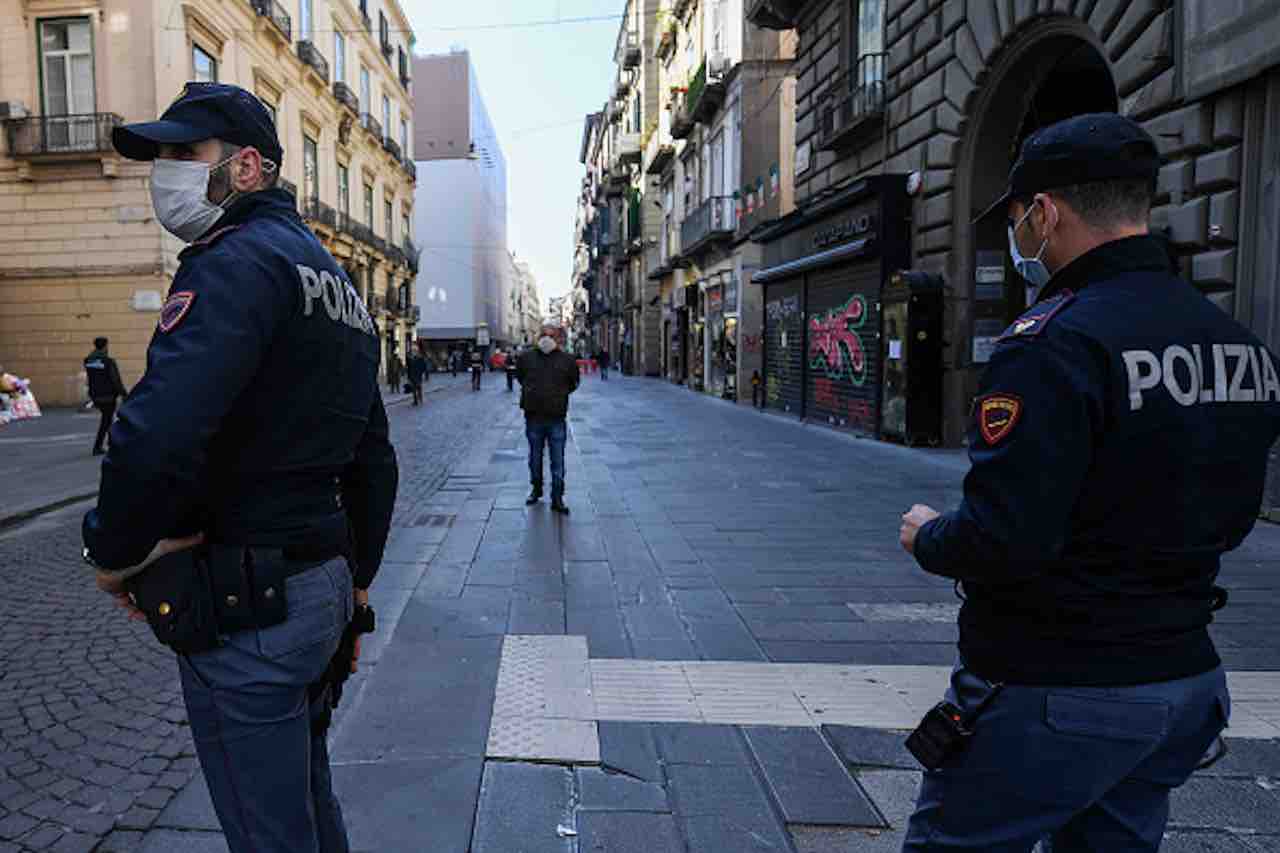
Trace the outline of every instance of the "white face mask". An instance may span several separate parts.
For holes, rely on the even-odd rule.
[[[154,208],[158,219],[164,228],[186,243],[191,243],[208,231],[225,213],[225,206],[236,194],[231,194],[219,205],[208,201],[208,186],[212,171],[229,163],[234,156],[216,164],[194,161],[159,159],[154,161],[150,189]]]
[[[1009,247],[1012,262],[1017,272],[1027,281],[1030,286],[1028,290],[1028,302],[1032,301],[1030,297],[1033,291],[1037,293],[1049,281],[1051,274],[1042,258],[1048,242],[1048,236],[1042,243],[1035,257],[1026,259],[1021,253],[1018,247],[1015,235],[1017,230],[1028,218],[1032,208],[1028,208],[1023,217],[1008,230]]]
[[[539,339],[538,346],[540,350],[543,354],[548,355],[556,349],[557,343],[554,338],[548,336],[544,336]]]

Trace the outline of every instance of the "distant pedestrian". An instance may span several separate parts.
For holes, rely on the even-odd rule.
[[[83,363],[88,378],[89,394],[92,403],[101,413],[100,425],[92,450],[93,456],[105,454],[104,443],[114,418],[118,399],[127,396],[127,391],[122,382],[116,361],[108,355],[109,340],[105,337],[99,337],[94,340],[94,350],[85,358]]]
[[[456,378],[460,367],[460,353],[457,351],[451,351],[448,356],[448,363],[452,378]]]
[[[508,393],[513,390],[517,369],[517,356],[514,348],[507,352],[504,366],[505,370]]]
[[[392,352],[388,360],[387,369],[387,378],[388,386],[391,392],[396,394],[403,393],[401,386],[401,380],[403,368],[401,360],[397,353]]]
[[[753,408],[762,408],[763,396],[763,384],[761,375],[759,371],[755,369],[751,379]]]
[[[412,398],[411,405],[418,406],[423,403],[423,383],[428,373],[427,361],[420,349],[415,349],[411,353],[407,367],[408,380],[411,390]]]
[[[483,354],[478,348],[473,348],[469,357],[473,392],[481,390],[482,380],[485,369]]]
[[[608,352],[602,348],[596,356],[596,360],[600,371],[601,379],[607,381],[610,362]]]
[[[543,468],[544,448],[549,445],[552,477],[552,510],[567,516],[570,511],[564,502],[565,480],[565,449],[567,438],[566,420],[570,395],[578,388],[580,376],[577,363],[573,356],[560,349],[563,332],[559,327],[548,325],[543,327],[537,349],[528,351],[518,360],[517,377],[521,385],[521,406],[526,416],[526,434],[529,444],[529,463],[532,489],[526,505],[536,504],[543,495]]]

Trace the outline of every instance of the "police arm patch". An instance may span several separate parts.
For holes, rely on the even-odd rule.
[[[179,326],[189,311],[196,298],[196,293],[191,291],[183,291],[170,294],[162,308],[158,326],[160,331],[167,334]]]
[[[986,395],[978,400],[978,421],[981,434],[988,445],[994,446],[1010,434],[1018,422],[1023,408],[1022,400],[1016,395],[1001,393]]]

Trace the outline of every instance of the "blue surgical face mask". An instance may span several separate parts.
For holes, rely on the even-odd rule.
[[[1008,229],[1008,236],[1011,259],[1016,270],[1037,292],[1049,281],[1051,274],[1042,258],[1048,242],[1048,236],[1044,239],[1035,257],[1031,258],[1023,257],[1018,247],[1015,235],[1017,230],[1026,221],[1034,207],[1034,203],[1027,210],[1023,217]]]

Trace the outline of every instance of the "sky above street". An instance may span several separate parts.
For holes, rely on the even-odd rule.
[[[437,0],[402,0],[415,32],[419,53],[444,53],[456,46],[469,50],[483,96],[508,163],[509,247],[519,258],[528,261],[537,279],[543,300],[569,292],[576,196],[583,169],[578,159],[584,115],[601,107],[609,93],[613,55],[624,0],[470,0],[464,3],[448,3]],[[602,18],[607,20],[577,21],[571,19]]]

